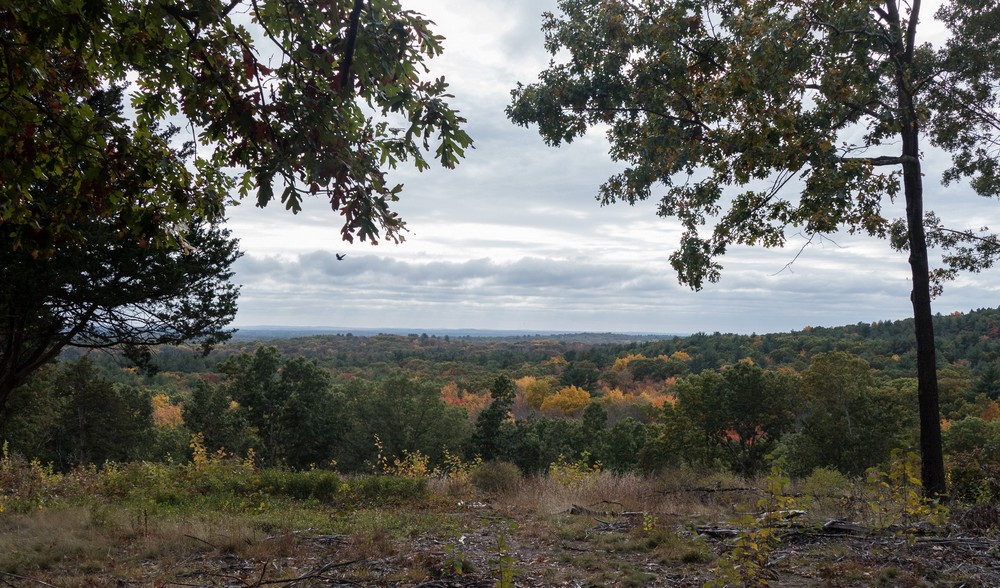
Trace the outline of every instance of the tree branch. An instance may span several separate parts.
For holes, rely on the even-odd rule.
[[[900,165],[908,163],[919,163],[919,159],[914,156],[903,155],[899,156],[888,156],[866,157],[843,157],[839,159],[844,162],[851,161],[857,161],[869,164],[873,166],[881,166]]]

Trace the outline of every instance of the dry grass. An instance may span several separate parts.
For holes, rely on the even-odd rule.
[[[0,516],[0,571],[7,574],[44,575],[50,583],[60,586],[70,586],[81,580],[88,585],[105,576],[138,579],[148,575],[148,562],[154,561],[162,574],[198,557],[235,557],[243,559],[260,560],[294,557],[300,552],[291,531],[274,535],[266,534],[250,520],[243,517],[216,513],[186,516],[151,514],[145,511],[101,505],[92,505],[8,514]]]
[[[164,505],[146,497],[92,496],[21,513],[7,512],[0,515],[0,582],[20,588],[45,582],[54,586],[114,586],[122,583],[212,585],[252,586],[263,577],[278,584],[330,563],[339,564],[324,582],[412,586],[434,580],[450,581],[461,573],[487,585],[498,577],[501,555],[510,555],[519,586],[546,586],[577,581],[586,585],[651,586],[700,585],[712,577],[712,569],[725,564],[733,542],[712,540],[695,532],[695,525],[714,522],[739,526],[759,511],[773,486],[767,479],[750,482],[722,474],[701,474],[686,468],[651,478],[580,470],[569,475],[526,478],[507,493],[481,493],[463,479],[429,479],[426,493],[415,493],[388,480],[366,480],[377,489],[403,488],[407,497],[380,503],[369,498],[356,502],[285,499],[258,492],[250,502],[236,495],[210,496]],[[859,586],[871,581],[886,585],[920,585],[926,573],[908,571],[901,562],[927,562],[930,546],[906,546],[901,538],[882,553],[862,539],[840,542],[782,538],[774,573],[808,575],[817,582],[797,584]],[[808,503],[811,521],[852,508],[853,486],[830,488],[815,482],[786,488],[800,504]],[[993,578],[967,566],[969,582]],[[590,509],[581,514],[570,511],[574,505]]]

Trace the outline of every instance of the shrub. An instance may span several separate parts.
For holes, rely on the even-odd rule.
[[[522,474],[520,470],[515,464],[504,461],[492,461],[480,464],[472,471],[471,478],[472,484],[481,491],[493,493],[507,492],[516,488],[522,478]]]
[[[948,468],[949,486],[952,496],[960,500],[977,504],[990,504],[1000,501],[1000,466],[995,459],[983,455],[982,451],[971,451],[952,454],[949,458]]]
[[[802,481],[802,489],[805,494],[816,497],[826,497],[841,496],[848,492],[851,487],[851,483],[845,475],[835,468],[829,467],[817,467]]]
[[[341,490],[341,479],[335,472],[324,470],[311,470],[298,472],[278,469],[268,469],[260,472],[259,481],[261,490],[272,495],[279,495],[299,499],[333,500]]]

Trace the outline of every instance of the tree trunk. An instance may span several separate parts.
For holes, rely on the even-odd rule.
[[[894,30],[896,43],[891,49],[896,61],[895,81],[903,159],[903,178],[912,282],[911,300],[913,311],[917,353],[918,396],[920,429],[921,476],[925,497],[936,498],[947,492],[942,447],[934,331],[932,319],[929,266],[926,237],[923,225],[923,199],[919,144],[919,121],[915,105],[915,89],[911,82],[916,43],[915,38],[916,24],[919,20],[920,0],[913,0],[905,33],[896,2],[887,0],[884,5],[885,13]]]
[[[925,496],[935,498],[946,493],[946,484],[942,448],[934,330],[932,319],[928,254],[923,222],[922,181],[919,159],[917,119],[911,101],[904,115],[904,127],[902,134],[904,156],[912,156],[913,160],[903,163],[903,176],[912,281],[911,301],[913,309],[917,354],[918,397],[920,428],[920,450],[922,461],[921,475]]]

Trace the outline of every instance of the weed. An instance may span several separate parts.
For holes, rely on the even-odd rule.
[[[583,451],[579,460],[571,462],[561,453],[556,461],[549,466],[549,476],[559,484],[565,487],[579,488],[593,484],[601,472],[602,465],[599,460],[591,464],[589,452]]]
[[[919,473],[919,457],[914,453],[896,449],[892,452],[889,464],[885,467],[869,469],[863,483],[856,486],[855,499],[859,500],[867,509],[877,529],[885,529],[895,526],[902,526],[908,535],[912,537],[910,530],[917,521],[926,521],[936,526],[942,526],[947,518],[948,508],[936,501],[931,501],[924,498]]]
[[[491,563],[496,566],[497,578],[496,584],[497,588],[514,588],[514,565],[515,561],[512,555],[509,543],[510,537],[519,527],[518,523],[511,519],[499,517],[483,517],[493,523],[492,527],[496,538],[496,556]]]

